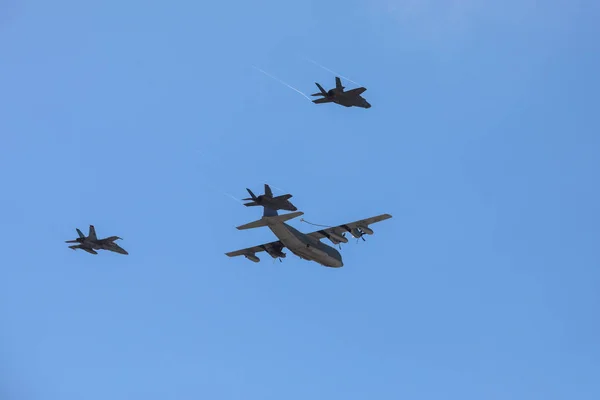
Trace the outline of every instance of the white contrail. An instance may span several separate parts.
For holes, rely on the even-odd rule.
[[[268,76],[277,81],[288,87],[293,90],[300,94],[310,101],[313,101],[307,95],[295,88],[281,80],[275,77],[263,70],[257,67],[253,66],[253,68],[254,68]]]
[[[283,193],[286,193],[286,191],[284,191],[284,190],[273,185],[270,185],[271,187]]]
[[[231,198],[241,204],[243,204],[242,200],[238,199],[232,195],[228,193],[224,192],[223,193],[223,194]]]
[[[321,65],[315,61],[310,59],[306,59],[310,62],[331,73],[357,85],[361,86],[363,86],[358,83],[331,70]]]

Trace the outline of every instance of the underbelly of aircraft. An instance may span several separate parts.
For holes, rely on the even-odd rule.
[[[323,265],[328,265],[330,256],[328,254],[317,248],[309,245],[284,227],[279,226],[271,227],[273,232],[279,239],[291,252],[300,257],[307,260],[316,262]]]

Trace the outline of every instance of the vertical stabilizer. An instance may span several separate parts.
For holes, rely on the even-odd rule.
[[[97,240],[97,238],[95,228],[93,225],[90,225],[89,228],[89,233],[88,238],[93,241]]]
[[[270,217],[277,216],[278,214],[277,210],[274,210],[268,207],[264,206],[263,215],[263,217]]]

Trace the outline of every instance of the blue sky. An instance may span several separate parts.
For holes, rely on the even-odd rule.
[[[0,218],[0,397],[4,399],[337,399],[600,399],[599,249],[600,231],[598,80],[600,7],[593,1],[401,1],[117,2],[9,0],[0,4]],[[335,225],[387,212],[394,218],[374,226],[375,236],[343,245],[344,269],[329,269],[291,256],[282,263],[226,258],[225,252],[274,240],[268,229],[237,231],[234,226],[260,218],[260,210],[242,207],[225,194],[244,198],[246,186],[259,191],[265,182],[287,191],[310,222]],[[369,110],[312,104],[299,94],[252,68],[259,67],[307,94],[316,92],[315,81],[331,88],[335,76],[307,60],[311,59],[367,87]],[[94,223],[100,236],[120,235],[130,256],[103,252],[96,256],[69,250],[64,242]],[[291,224],[307,232],[315,229],[295,219]]]

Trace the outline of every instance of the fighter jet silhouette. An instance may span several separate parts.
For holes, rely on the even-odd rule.
[[[371,106],[364,98],[360,96],[367,89],[363,87],[352,89],[348,91],[344,91],[345,87],[342,86],[340,78],[336,76],[336,87],[326,92],[319,83],[315,83],[320,90],[320,93],[311,94],[314,96],[324,96],[321,99],[313,100],[313,103],[317,104],[333,102],[346,107],[352,107],[352,106],[369,109]]]
[[[287,200],[294,196],[287,194],[275,197],[274,197],[271,189],[268,184],[264,185],[265,194],[263,195],[255,196],[253,192],[249,188],[246,189],[252,197],[243,199],[245,201],[251,200],[250,203],[243,204],[248,207],[253,206],[261,206],[269,208],[273,210],[281,210],[296,211],[297,209],[289,200]]]
[[[86,237],[77,227],[76,230],[79,236],[78,239],[66,241],[66,243],[79,243],[79,245],[68,246],[73,250],[80,249],[92,254],[98,254],[95,250],[102,249],[126,255],[129,253],[114,242],[114,241],[122,238],[114,236],[102,239],[97,238],[94,226],[90,224],[89,231],[89,235]]]

